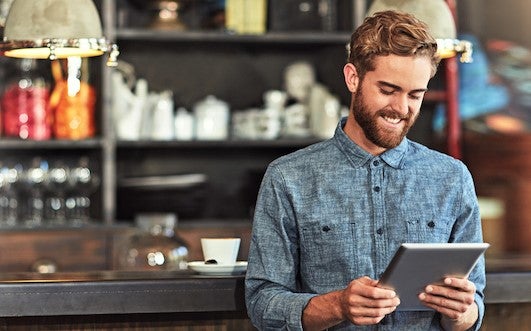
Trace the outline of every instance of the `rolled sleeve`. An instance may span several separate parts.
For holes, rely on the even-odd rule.
[[[457,242],[483,242],[480,213],[475,190],[471,174],[466,167],[461,165],[463,182],[462,189],[463,187],[461,202],[461,213],[456,224],[454,234],[454,240]],[[475,301],[478,307],[478,318],[471,330],[479,330],[481,326],[485,313],[484,298],[484,290],[486,286],[485,261],[484,255],[482,256],[472,271],[469,276],[469,280],[473,282],[476,286]]]
[[[246,275],[246,302],[249,317],[255,326],[261,330],[302,330],[302,313],[308,302],[316,294],[304,293],[298,293],[297,268],[298,263],[297,232],[293,227],[293,218],[283,185],[282,176],[278,170],[270,166],[265,175],[260,190],[255,214],[250,248],[248,269]]]
[[[478,307],[478,318],[475,324],[471,329],[476,331],[480,330],[481,326],[485,313],[485,309],[483,296],[481,294],[477,293],[475,295],[475,301]]]
[[[276,289],[271,289],[271,291],[262,291],[259,296],[255,296],[251,295],[247,305],[250,319],[259,330],[303,330],[302,323],[302,313],[309,301],[315,294],[294,293],[280,292]],[[251,281],[247,281],[251,288],[262,282]]]

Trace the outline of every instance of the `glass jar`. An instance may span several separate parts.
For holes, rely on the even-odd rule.
[[[53,118],[49,108],[50,88],[50,84],[46,76],[39,71],[37,59],[21,59],[17,61],[18,66],[9,79],[0,102],[3,114],[3,131],[5,136],[36,140],[46,140],[52,138],[52,126]]]
[[[133,270],[183,270],[187,269],[188,255],[189,250],[185,241],[176,234],[175,229],[177,222],[177,216],[174,214],[140,214],[135,219],[135,224],[138,230],[136,234],[132,235],[120,251],[118,264],[120,269]]]

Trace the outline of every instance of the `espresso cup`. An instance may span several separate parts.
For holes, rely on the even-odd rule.
[[[203,253],[205,263],[217,264],[222,265],[235,265],[237,257],[241,240],[240,238],[201,238],[201,245]]]

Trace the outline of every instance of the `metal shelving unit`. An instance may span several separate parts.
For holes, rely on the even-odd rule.
[[[119,6],[125,2],[110,0],[101,0],[101,9],[105,35],[121,47],[122,53],[119,58],[134,61],[136,59],[133,53],[145,43],[155,47],[155,52],[159,50],[177,52],[180,46],[193,47],[211,47],[214,52],[220,47],[234,47],[235,52],[252,52],[266,50],[277,53],[299,51],[306,48],[310,50],[315,46],[336,49],[342,54],[350,37],[350,32],[333,33],[329,32],[273,32],[262,35],[239,35],[216,31],[164,31],[132,27],[119,27],[117,21]],[[260,154],[273,155],[275,150],[287,151],[303,147],[317,141],[313,138],[305,139],[283,139],[267,141],[245,141],[241,140],[215,141],[117,141],[113,133],[109,108],[110,92],[110,69],[103,68],[103,112],[105,116],[103,149],[104,161],[103,165],[105,181],[103,188],[105,223],[113,223],[116,217],[117,209],[116,192],[120,189],[117,183],[125,166],[122,159],[125,155],[139,153],[147,157],[156,157],[158,152],[169,153],[170,162],[177,162],[178,158],[170,154],[190,153],[204,161],[209,158],[200,151],[212,156],[212,163],[219,163],[218,155],[212,155],[225,150],[238,159],[237,163],[247,163],[242,157],[248,153],[255,159]],[[367,0],[353,0],[353,21],[356,26],[363,20]],[[164,65],[156,58],[150,66]],[[174,168],[180,168],[181,164],[176,164]],[[252,167],[257,167],[255,160]],[[174,46],[175,50],[167,50]],[[183,162],[190,163],[190,159]]]
[[[222,56],[236,56],[240,53],[248,53],[257,58],[252,61],[266,61],[257,55],[264,52],[273,58],[268,60],[279,66],[282,62],[277,54],[301,54],[303,49],[308,53],[316,53],[311,50],[336,49],[335,56],[343,53],[350,37],[350,32],[271,32],[261,35],[240,35],[217,31],[163,31],[136,27],[118,26],[117,19],[120,4],[125,2],[109,0],[102,0],[102,6],[105,34],[123,49],[122,59],[137,61],[143,67],[160,66],[178,64],[179,60],[188,61],[185,53],[193,49],[196,55],[219,51]],[[211,155],[211,162],[218,164],[223,151],[229,152],[244,164],[243,154],[250,153],[249,157],[255,158],[262,154],[272,157],[275,148],[283,153],[314,143],[316,139],[291,140],[285,139],[270,141],[248,141],[232,140],[220,142],[199,141],[181,142],[142,141],[128,142],[114,140],[109,112],[106,108],[105,138],[103,143],[105,179],[104,190],[105,222],[112,223],[116,217],[117,209],[115,197],[118,189],[117,178],[124,174],[118,172],[137,173],[123,164],[122,158],[130,153],[144,157],[156,158],[158,153],[165,153],[176,169],[182,170],[193,165],[190,159],[181,160],[172,154],[182,154],[184,158],[197,157],[200,162],[208,160],[207,154]],[[455,73],[451,60],[443,64],[444,80],[450,85],[440,90],[430,91],[426,96],[426,102],[446,102],[449,109],[450,123],[448,143],[452,154],[452,147],[455,142],[455,120],[456,108]],[[352,0],[352,18],[353,28],[361,24],[370,1],[364,0]],[[109,70],[105,68],[103,87],[106,100],[110,99]],[[177,67],[170,69],[177,75],[183,75],[184,79],[189,79],[188,67],[181,70]],[[166,71],[163,75],[153,74],[148,77],[153,84],[157,84],[157,79],[169,79]],[[153,49],[154,53],[146,60],[135,56],[135,52],[146,53]],[[204,86],[188,80],[186,84],[197,84],[194,88],[200,89]],[[160,56],[159,51],[174,55]],[[227,66],[227,76],[234,74]],[[339,73],[327,73],[339,77]],[[161,159],[154,163],[166,162]],[[330,71],[332,67],[326,67],[326,71]],[[338,85],[336,89],[341,89],[343,85]],[[150,74],[145,69],[143,74]],[[164,83],[171,86],[171,81]],[[165,166],[164,171],[171,167]],[[325,65],[324,60],[319,65]],[[107,100],[103,105],[109,105]],[[144,44],[150,45],[143,48]]]
[[[88,152],[99,156],[102,179],[98,205],[101,209],[101,224],[110,226],[116,222],[117,214],[117,181],[124,166],[121,158],[130,151],[156,157],[156,152],[168,153],[173,163],[179,159],[173,154],[193,152],[196,157],[204,150],[206,154],[210,153],[214,157],[213,162],[218,162],[219,153],[225,151],[237,156],[239,163],[245,163],[241,158],[248,152],[254,159],[263,154],[267,155],[263,162],[274,156],[274,150],[284,153],[314,143],[318,139],[285,139],[257,141],[230,140],[221,142],[217,141],[141,141],[129,142],[116,140],[113,130],[111,108],[110,104],[112,95],[110,80],[112,69],[106,67],[104,61],[99,61],[101,72],[99,112],[100,123],[99,136],[93,139],[78,141],[22,141],[11,139],[0,139],[0,151],[30,153],[34,151],[45,151],[52,154],[56,151],[63,153],[83,153]],[[234,49],[235,53],[247,52],[255,56],[266,50],[268,55],[283,55],[296,56],[304,52],[324,51],[334,50],[334,57],[343,52],[350,36],[349,32],[289,32],[273,32],[262,35],[239,35],[216,31],[162,31],[138,28],[118,27],[117,19],[119,8],[126,1],[98,0],[96,2],[101,14],[105,37],[123,47],[119,59],[139,60],[132,53],[144,44],[157,47],[153,52],[164,51],[170,52],[166,59],[172,59],[173,55],[186,57],[181,52],[180,46],[186,50],[197,49],[214,52],[222,46],[224,51]],[[450,153],[458,153],[459,127],[455,80],[458,75],[449,61],[444,66],[447,88],[439,91],[430,91],[426,96],[427,101],[447,103],[450,123],[448,143],[451,148]],[[352,0],[353,28],[361,23],[369,1],[363,0]],[[331,66],[324,70],[328,75],[341,78],[339,72],[329,73]],[[276,61],[271,66],[283,64],[281,57],[275,57],[270,61]],[[155,59],[151,66],[164,65]],[[208,159],[207,155],[201,155],[201,163]],[[267,67],[268,73],[276,70]],[[176,68],[174,74],[181,74]],[[178,163],[174,168],[181,169]],[[188,165],[193,161],[185,160]],[[256,161],[252,166],[257,167]],[[276,71],[282,69],[277,66]],[[324,62],[319,65],[328,65]],[[223,56],[231,53],[225,52]]]

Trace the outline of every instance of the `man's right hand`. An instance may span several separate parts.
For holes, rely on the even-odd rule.
[[[400,303],[395,291],[378,287],[378,281],[367,277],[361,277],[350,282],[348,286],[344,289],[317,296],[310,300],[303,313],[303,325],[305,330],[320,330],[328,328],[347,320],[357,325],[367,325],[376,324],[382,320],[386,315],[394,311]]]
[[[378,281],[367,277],[362,277],[352,281],[342,292],[341,299],[341,305],[344,316],[353,323],[357,325],[369,325],[378,323],[388,314],[394,311],[400,303],[395,291],[377,287]]]

